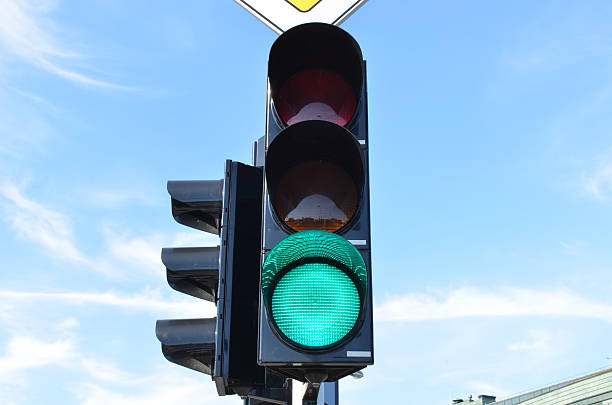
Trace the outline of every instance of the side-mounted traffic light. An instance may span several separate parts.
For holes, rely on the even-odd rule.
[[[367,107],[365,63],[358,43],[342,29],[328,24],[309,23],[288,30],[274,42],[269,57],[266,137],[260,141],[258,163],[264,166],[262,254],[258,350],[258,364],[298,380],[314,383],[334,381],[373,363],[372,296],[370,244]]]
[[[265,369],[257,365],[257,313],[261,235],[261,219],[262,169],[227,160],[224,179],[213,181],[168,181],[168,191],[171,196],[173,217],[180,223],[200,230],[220,235],[220,246],[214,247],[180,248],[163,248],[162,260],[167,270],[167,280],[171,287],[178,291],[216,303],[218,317],[207,319],[170,320],[157,320],[156,333],[162,345],[163,354],[169,361],[211,375],[216,384],[219,395],[238,394],[242,396],[265,386]]]

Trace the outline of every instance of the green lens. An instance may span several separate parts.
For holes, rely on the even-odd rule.
[[[276,326],[284,336],[296,344],[308,348],[316,349],[332,345],[346,336],[353,329],[363,305],[360,298],[366,296],[367,286],[367,273],[362,256],[348,241],[338,235],[328,232],[313,230],[293,234],[278,244],[267,256],[262,271],[262,292],[267,311]]]
[[[360,300],[358,291],[352,280],[342,270],[328,264],[320,263],[309,263],[297,267],[291,270],[280,279],[273,293],[271,303],[272,315],[278,327],[284,335],[294,342],[302,346],[315,347],[327,346],[337,342],[349,333],[357,320],[360,309]]]

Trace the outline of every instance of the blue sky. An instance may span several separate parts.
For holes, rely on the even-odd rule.
[[[610,365],[612,326],[612,30],[612,4],[604,1],[480,2],[416,2],[371,0],[342,26],[359,41],[368,64],[370,162],[375,320],[375,365],[366,369],[364,379],[341,381],[341,400],[346,404],[396,403],[441,405],[466,395],[490,394],[502,397]],[[232,1],[168,2],[93,0],[84,2],[0,0],[0,242],[3,270],[0,274],[0,402],[4,404],[240,404],[238,397],[219,398],[209,378],[165,361],[154,333],[155,319],[213,316],[214,306],[170,290],[159,258],[161,246],[215,245],[216,238],[180,226],[172,220],[165,184],[168,179],[219,179],[226,158],[250,163],[252,141],[264,134],[267,54],[276,34]]]

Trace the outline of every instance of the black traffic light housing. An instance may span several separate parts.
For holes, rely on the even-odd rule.
[[[217,317],[209,319],[171,320],[161,320],[156,323],[156,334],[162,345],[163,354],[170,361],[211,375],[216,384],[219,395],[238,394],[243,396],[254,390],[261,390],[265,385],[265,369],[257,364],[256,360],[258,284],[259,278],[262,178],[262,169],[227,160],[225,167],[225,176],[223,180],[209,181],[168,181],[168,190],[171,196],[173,216],[179,223],[221,236],[220,246],[193,248],[163,248],[162,260],[167,269],[167,279],[171,287],[181,292],[217,303]]]
[[[317,347],[293,343],[277,324],[272,313],[270,297],[260,292],[258,354],[258,364],[298,380],[311,382],[334,381],[373,363],[373,338],[368,157],[367,100],[365,64],[358,44],[348,33],[329,24],[313,23],[295,27],[281,35],[272,46],[269,57],[266,137],[258,141],[256,165],[265,167],[262,215],[262,265],[264,269],[271,251],[289,237],[319,230],[331,232],[349,242],[362,258],[365,265],[365,290],[360,296],[359,314],[352,328],[342,339]],[[307,257],[279,271],[279,279],[306,262],[329,262],[341,269],[336,260]],[[262,286],[267,275],[262,272]],[[299,247],[293,249],[299,255]]]
[[[157,321],[156,331],[163,353],[169,361],[209,374],[216,383],[219,395],[237,394],[251,401],[289,403],[290,391],[283,376],[309,382],[313,388],[326,381],[336,381],[373,363],[372,275],[371,271],[366,65],[357,42],[343,30],[329,24],[311,23],[288,30],[275,41],[269,56],[266,134],[254,144],[254,167],[227,160],[223,180],[168,182],[173,216],[179,223],[221,236],[220,246],[204,248],[167,248],[162,251],[162,261],[166,265],[168,284],[179,291],[217,304],[217,318]]]

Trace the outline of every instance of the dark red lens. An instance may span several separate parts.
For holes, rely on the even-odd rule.
[[[322,120],[332,122],[344,126],[350,121],[356,111],[356,95],[346,80],[336,73],[325,69],[310,69],[298,73],[289,78],[282,88],[279,95],[276,108],[282,120],[288,125],[307,120]]]

